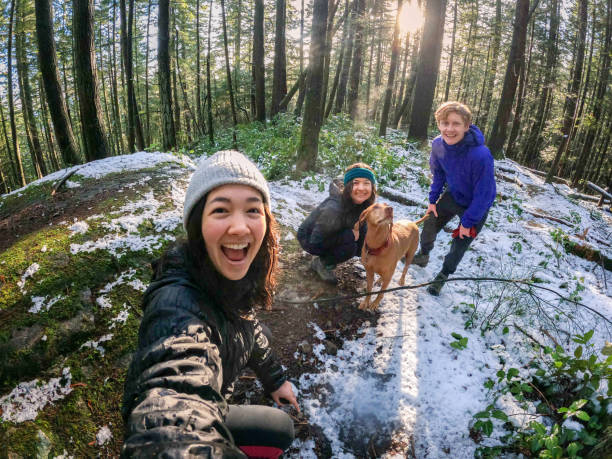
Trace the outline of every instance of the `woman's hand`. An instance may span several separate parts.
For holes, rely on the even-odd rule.
[[[295,396],[290,382],[286,380],[278,389],[270,394],[272,399],[280,406],[285,405],[280,401],[283,399],[288,402],[295,407],[299,414],[300,409]]]
[[[428,206],[426,213],[426,214],[431,212],[436,216],[434,217],[438,217],[436,206],[436,204],[431,204],[431,202]]]

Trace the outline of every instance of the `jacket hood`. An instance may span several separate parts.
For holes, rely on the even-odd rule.
[[[147,304],[148,300],[153,293],[165,286],[172,283],[186,286],[196,288],[196,285],[192,282],[186,265],[184,248],[180,245],[172,248],[159,259],[152,262],[153,276],[152,281],[143,296],[143,304]]]
[[[344,186],[343,185],[342,177],[335,177],[330,183],[328,188],[329,194],[330,197],[339,198],[341,198],[343,191]]]

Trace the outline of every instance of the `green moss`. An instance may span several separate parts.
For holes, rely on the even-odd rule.
[[[53,186],[53,182],[50,181],[31,185],[21,191],[0,197],[0,219],[9,215],[13,215],[32,204],[39,201],[48,201],[52,199],[50,195]]]

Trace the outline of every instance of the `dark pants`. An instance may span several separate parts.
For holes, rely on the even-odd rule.
[[[335,265],[350,259],[355,256],[360,256],[368,226],[364,224],[360,228],[359,239],[355,241],[352,229],[345,229],[328,237],[322,244],[318,245],[311,244],[307,241],[307,237],[298,231],[298,240],[305,251],[313,255],[320,256],[324,264],[328,266]]]
[[[275,449],[285,451],[292,444],[294,437],[294,427],[293,422],[289,415],[280,409],[259,405],[230,405],[225,421],[226,426],[231,432],[237,447],[255,447]]]
[[[438,232],[455,216],[462,216],[466,208],[457,204],[450,193],[451,192],[445,191],[436,203],[436,209],[439,217],[432,214],[424,222],[420,238],[420,246],[422,254],[428,254],[433,248]],[[445,256],[442,271],[447,276],[454,273],[464,254],[474,239],[466,236],[462,240],[458,237],[453,239],[449,253]],[[488,210],[481,221],[475,226],[477,234],[479,234],[485,222],[488,215]]]

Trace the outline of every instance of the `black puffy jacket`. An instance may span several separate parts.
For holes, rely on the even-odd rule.
[[[144,313],[140,327],[138,349],[132,360],[126,379],[122,410],[126,426],[122,457],[164,458],[205,457],[244,457],[243,453],[234,445],[232,437],[223,422],[228,409],[224,396],[230,392],[234,381],[246,366],[253,368],[267,393],[278,389],[287,379],[257,319],[229,319],[191,279],[184,265],[184,256],[178,248],[173,261],[165,264],[163,274],[157,275],[143,296]]]
[[[309,248],[313,247],[322,248],[326,248],[326,242],[334,235],[348,229],[352,230],[361,213],[367,206],[367,204],[356,205],[354,204],[345,205],[342,198],[342,189],[336,179],[329,184],[329,197],[324,200],[302,223],[298,230],[297,236],[299,241],[303,248]]]

